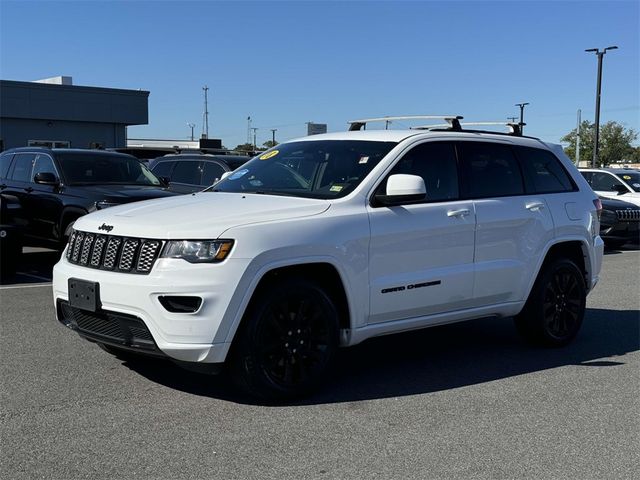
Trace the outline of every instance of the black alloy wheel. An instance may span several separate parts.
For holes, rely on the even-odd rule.
[[[524,338],[533,343],[551,347],[563,346],[571,342],[580,329],[584,317],[586,301],[586,290],[583,275],[579,268],[572,262],[566,259],[557,259],[547,264],[539,275],[523,310],[515,319],[517,328]]]
[[[333,361],[338,345],[338,316],[332,301],[320,287],[304,279],[286,279],[261,291],[249,311],[232,353],[232,374],[239,386],[252,395],[271,400],[285,399],[307,394],[317,387],[325,377]]]

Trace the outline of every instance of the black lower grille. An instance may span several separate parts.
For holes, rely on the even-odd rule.
[[[134,348],[147,351],[160,353],[150,332],[143,321],[136,316],[102,310],[95,313],[70,306],[67,301],[58,301],[58,316],[61,322],[89,339],[114,345]]]

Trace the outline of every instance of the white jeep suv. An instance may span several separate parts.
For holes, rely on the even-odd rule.
[[[98,211],[78,219],[64,254],[54,270],[53,293],[58,321],[114,354],[134,352],[167,357],[186,367],[215,371],[225,362],[237,383],[254,395],[274,399],[306,394],[325,377],[339,346],[351,346],[371,337],[482,317],[514,317],[519,331],[529,340],[547,346],[565,345],[575,337],[583,319],[586,295],[598,282],[603,252],[599,229],[599,199],[560,148],[530,137],[463,130],[456,119],[450,128],[415,130],[368,130],[318,135],[284,143],[255,158],[209,189],[195,194],[141,202]]]

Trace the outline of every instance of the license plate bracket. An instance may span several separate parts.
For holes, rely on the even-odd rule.
[[[68,286],[69,302],[70,306],[89,311],[96,312],[100,307],[99,283],[95,282],[91,282],[74,278],[70,278],[68,281]]]

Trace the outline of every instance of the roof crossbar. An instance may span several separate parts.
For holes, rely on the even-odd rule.
[[[389,116],[356,120],[349,121],[349,131],[358,131],[366,128],[367,123],[380,122],[388,122],[404,120],[442,120],[446,121],[449,128],[453,130],[459,130],[461,129],[459,120],[463,119],[463,117],[458,115],[413,115],[411,116]],[[386,125],[388,128],[388,123]]]
[[[505,126],[510,129],[509,134],[515,136],[522,136],[522,126],[526,125],[526,123],[502,122],[499,121],[493,122],[486,121],[488,122],[468,122],[460,123],[461,130],[465,131],[465,127],[482,126]],[[456,130],[455,128],[451,128],[451,124],[441,124],[439,125],[428,125],[413,127],[410,129],[423,130],[435,130],[439,129]]]

